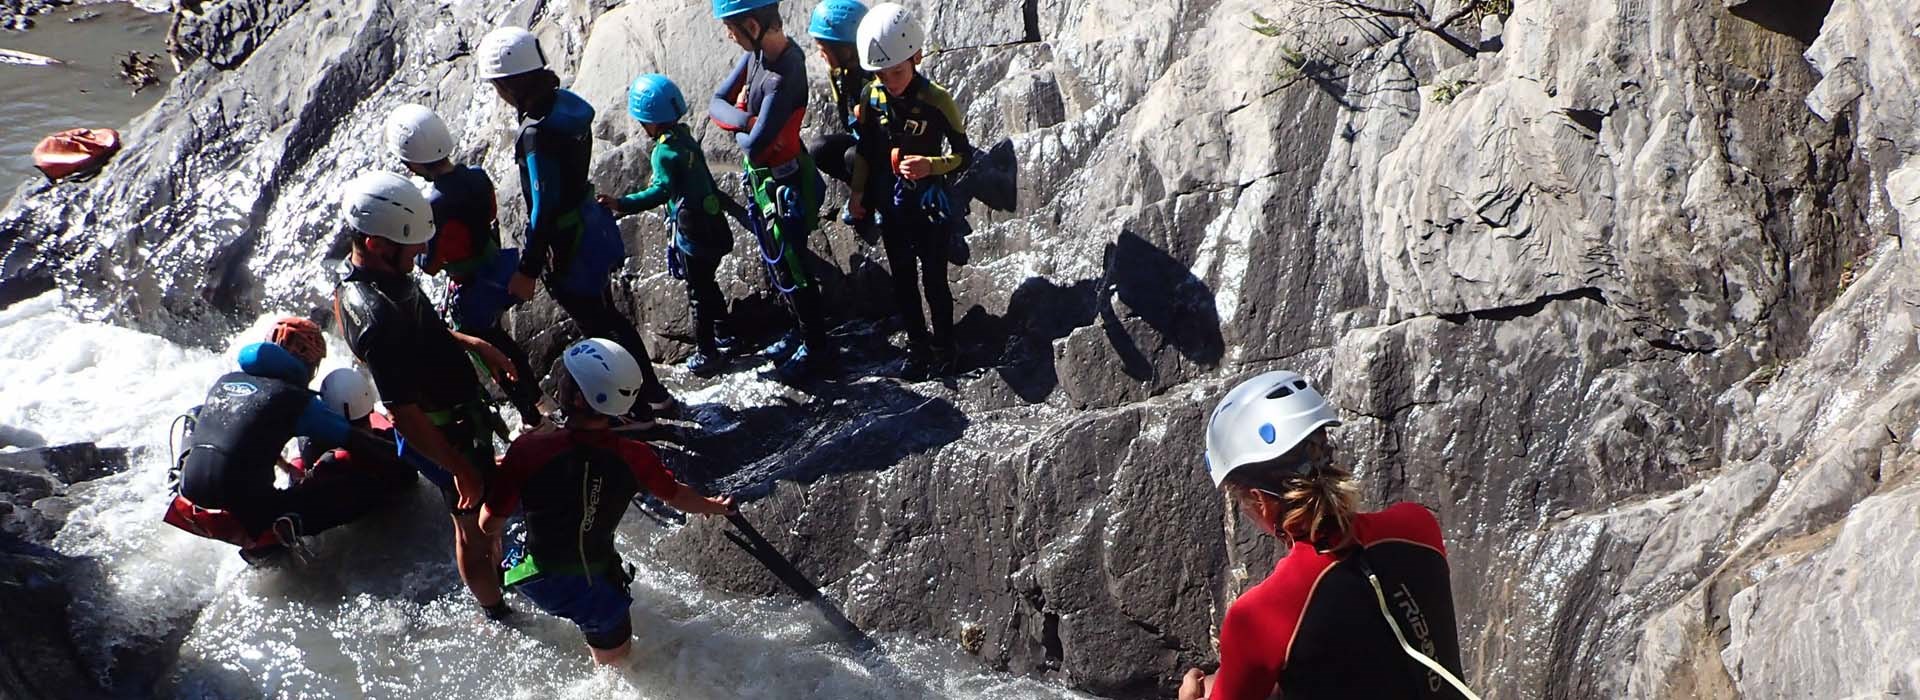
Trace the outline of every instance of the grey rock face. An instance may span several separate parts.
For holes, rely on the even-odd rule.
[[[1917,684],[1899,656],[1920,630],[1900,583],[1914,578],[1911,470],[1920,312],[1912,238],[1920,229],[1919,14],[1909,3],[1664,0],[1627,6],[1566,0],[1517,4],[1500,28],[1501,50],[1472,57],[1408,27],[1316,37],[1343,48],[1341,63],[1287,73],[1287,43],[1248,31],[1250,12],[1288,17],[1294,2],[940,3],[925,70],[958,96],[977,144],[996,147],[1018,194],[1014,212],[970,211],[972,264],[952,270],[966,374],[942,383],[853,378],[890,371],[884,254],[842,225],[813,238],[851,357],[848,380],[747,405],[693,407],[708,434],[679,440],[670,456],[688,479],[757,499],[746,512],[863,627],[949,637],[992,664],[1119,697],[1162,696],[1182,668],[1211,661],[1219,617],[1279,554],[1208,486],[1199,458],[1205,412],[1235,380],[1282,365],[1316,377],[1350,419],[1335,441],[1376,504],[1413,499],[1438,509],[1447,531],[1469,681],[1491,698],[1839,695],[1910,691]],[[0,216],[0,300],[51,285],[176,338],[270,306],[320,309],[335,187],[360,168],[393,168],[371,136],[388,108],[410,100],[436,107],[456,128],[462,160],[483,163],[511,193],[510,116],[473,77],[469,49],[494,21],[532,22],[562,77],[600,110],[593,178],[603,192],[626,191],[647,181],[644,145],[622,109],[626,82],[643,70],[669,73],[695,101],[696,132],[725,185],[739,156],[727,136],[697,119],[698,105],[736,55],[699,2],[632,4],[483,2],[434,7],[228,1],[226,57],[197,63],[133,130],[114,172],[89,185],[29,193]],[[663,361],[686,353],[684,292],[663,273],[658,216],[624,223],[633,252],[616,288]],[[705,522],[670,537],[662,555],[719,586],[772,594],[775,582]],[[770,339],[779,315],[744,236],[722,279],[747,334]],[[575,331],[539,300],[513,312],[514,328],[546,363]],[[518,196],[504,196],[503,229],[524,225]],[[832,129],[818,80],[809,125]],[[783,7],[796,35],[807,7]]]

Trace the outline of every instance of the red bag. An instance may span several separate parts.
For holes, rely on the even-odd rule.
[[[93,129],[81,128],[64,131],[48,136],[37,145],[33,152],[34,165],[52,182],[78,174],[98,171],[121,149],[119,132],[111,129]]]

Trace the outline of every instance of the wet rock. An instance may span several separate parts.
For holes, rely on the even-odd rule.
[[[0,28],[18,31],[30,30],[35,22],[33,16],[50,12],[55,8],[73,4],[73,0],[0,0]]]
[[[71,485],[93,480],[125,471],[128,466],[128,452],[126,448],[101,448],[91,443],[77,443],[53,447],[40,447],[0,453],[0,469],[42,473],[50,476],[60,484]]]
[[[100,697],[106,694],[87,670],[83,658],[65,631],[71,628],[67,610],[72,597],[66,586],[77,576],[78,561],[39,546],[27,543],[6,532],[0,532],[0,615],[8,620],[9,634],[0,635],[0,689],[10,697]]]
[[[174,24],[169,33],[169,50],[177,60],[204,59],[217,68],[225,70],[237,67],[249,57],[295,12],[307,4],[305,0],[176,0]]]
[[[0,492],[13,496],[21,502],[30,504],[33,500],[47,496],[60,487],[59,483],[43,473],[7,468],[0,468]]]

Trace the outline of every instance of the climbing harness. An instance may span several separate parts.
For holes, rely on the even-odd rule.
[[[686,270],[678,248],[670,241],[664,248],[666,268],[671,278],[683,282],[686,278]]]
[[[753,232],[771,285],[782,295],[791,295],[802,285],[797,278],[791,286],[781,284],[780,266],[786,263],[786,246],[778,240],[771,240],[777,235],[770,231],[759,201],[752,173],[742,172],[741,179],[746,198],[749,202],[747,209],[749,222]],[[778,191],[791,192],[791,188],[780,186]],[[785,220],[784,212],[776,211],[775,214]],[[776,202],[780,201],[776,193]]]

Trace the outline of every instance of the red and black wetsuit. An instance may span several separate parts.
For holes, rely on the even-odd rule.
[[[1405,654],[1383,618],[1374,591],[1362,573],[1361,556],[1379,577],[1392,613],[1409,643],[1457,675],[1462,675],[1447,561],[1438,522],[1424,506],[1402,502],[1379,512],[1356,514],[1352,530],[1362,549],[1335,553],[1319,552],[1309,543],[1297,543],[1269,577],[1232,603],[1221,629],[1221,662],[1210,700],[1265,700],[1277,689],[1286,700],[1322,698],[1458,698],[1452,686]]]
[[[605,431],[562,430],[521,435],[509,448],[489,489],[486,506],[491,513],[506,514],[523,507],[526,526],[526,551],[541,571],[593,575],[615,573],[620,560],[614,549],[614,532],[630,501],[642,488],[663,499],[672,499],[681,488],[649,445]]]

